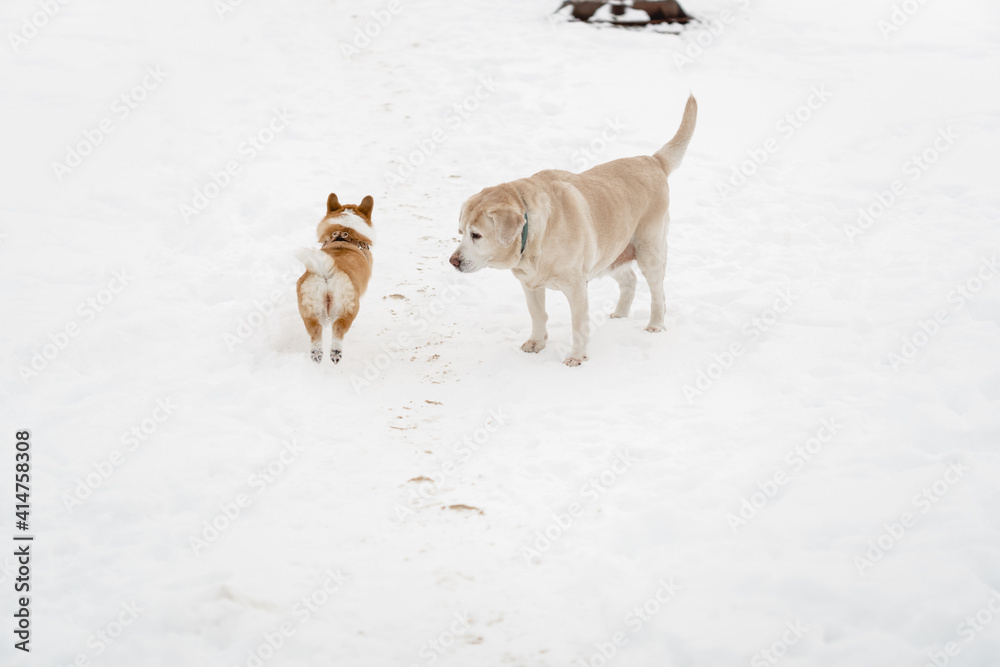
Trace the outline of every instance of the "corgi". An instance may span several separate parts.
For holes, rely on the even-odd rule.
[[[371,216],[374,202],[372,196],[366,196],[359,205],[340,205],[336,194],[331,193],[328,198],[326,214],[317,226],[317,235],[321,248],[304,248],[295,254],[307,269],[297,282],[297,291],[299,311],[311,342],[311,359],[318,364],[323,358],[322,339],[323,325],[332,323],[331,361],[336,365],[342,358],[343,338],[352,325],[359,311],[360,299],[366,291],[372,273],[373,261],[371,250],[375,237]]]

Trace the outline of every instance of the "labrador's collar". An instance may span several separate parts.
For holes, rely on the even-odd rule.
[[[522,228],[521,237],[521,245],[520,252],[522,256],[525,249],[528,236],[528,211],[527,213],[528,206],[520,192],[515,189],[515,190],[524,208],[524,219],[525,223]]]

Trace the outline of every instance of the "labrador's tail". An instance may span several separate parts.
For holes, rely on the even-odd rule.
[[[668,174],[675,170],[680,166],[695,128],[697,116],[697,103],[692,94],[688,99],[680,126],[672,139],[660,149],[653,154],[659,160]]]

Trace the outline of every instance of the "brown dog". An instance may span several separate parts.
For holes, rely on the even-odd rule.
[[[371,221],[373,198],[367,195],[359,205],[340,205],[336,194],[330,193],[327,204],[327,213],[317,227],[317,236],[322,248],[303,249],[295,255],[306,267],[306,271],[298,281],[297,288],[299,311],[311,340],[311,358],[318,363],[322,360],[322,333],[324,324],[331,321],[333,334],[330,356],[335,365],[342,357],[342,340],[358,314],[361,297],[366,290],[372,272],[373,258],[370,249],[374,242],[375,234]]]

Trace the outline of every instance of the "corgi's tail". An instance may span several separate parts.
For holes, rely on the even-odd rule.
[[[304,264],[308,271],[324,277],[329,277],[333,274],[334,266],[332,258],[326,253],[318,249],[312,248],[301,248],[295,251],[295,257]]]

